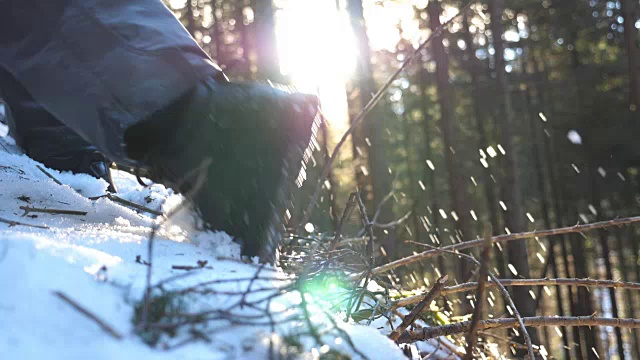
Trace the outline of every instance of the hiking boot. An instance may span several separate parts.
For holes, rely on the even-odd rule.
[[[231,83],[212,78],[202,82],[194,89],[164,110],[129,128],[125,134],[128,155],[148,167],[151,179],[169,186],[184,194],[195,203],[208,228],[227,232],[241,242],[243,255],[260,257],[261,262],[272,262],[276,260],[278,246],[284,231],[283,216],[291,200],[289,188],[309,157],[308,148],[312,135],[317,128],[316,116],[318,101],[315,96],[287,93],[266,85]],[[196,186],[199,177],[204,180],[200,187]]]
[[[110,171],[111,162],[93,146],[89,146],[83,149],[75,149],[71,152],[65,153],[60,153],[50,156],[43,157],[39,159],[33,158],[42,163],[47,167],[61,171],[70,171],[77,174],[87,174],[99,179],[105,180],[108,184],[107,191],[116,194],[117,190]]]

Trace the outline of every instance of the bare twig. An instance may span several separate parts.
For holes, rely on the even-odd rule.
[[[375,261],[373,248],[374,236],[372,228],[372,223],[369,221],[365,206],[359,191],[355,193],[357,202],[361,215],[363,224],[365,227],[366,232],[370,240],[367,243],[367,255],[369,258],[371,268],[374,266],[374,261]]]
[[[24,216],[31,212],[35,212],[52,214],[61,215],[71,215],[84,216],[88,214],[88,212],[84,211],[71,210],[57,209],[51,209],[23,206],[18,207],[25,212],[22,216]]]
[[[157,223],[153,225],[148,239],[147,254],[149,265],[147,268],[145,291],[141,316],[141,320],[137,327],[142,328],[146,328],[148,325],[148,317],[151,298],[152,284],[151,286],[153,248],[155,237],[157,232],[164,222],[168,220],[185,206],[185,200],[173,209]],[[195,174],[196,176],[196,180],[189,193],[186,197],[189,198],[194,194],[198,192],[204,183],[206,178],[206,171],[212,162],[211,158],[205,158],[200,165],[185,176],[181,183],[187,181]],[[181,184],[177,184],[178,189]],[[161,208],[162,204],[158,207]]]
[[[375,263],[375,257],[373,249],[374,236],[371,223],[369,220],[364,203],[360,195],[360,191],[356,191],[356,198],[363,224],[367,232],[369,238],[366,249],[367,260],[367,270],[358,276],[357,280],[357,284],[361,284],[355,305],[355,312],[359,309],[369,282],[371,279],[371,271]],[[352,296],[348,300],[346,318],[348,319],[351,315],[354,297]],[[358,290],[358,286],[353,289],[354,295]]]
[[[448,279],[448,275],[444,275],[438,279],[432,288],[424,297],[418,304],[410,313],[410,314],[404,317],[402,322],[389,336],[390,340],[397,341],[400,336],[410,325],[414,323],[418,316],[424,309],[428,305],[438,296],[444,287]]]
[[[473,349],[475,348],[477,337],[477,326],[482,316],[482,309],[485,301],[484,297],[485,287],[487,280],[488,266],[492,244],[491,240],[492,236],[492,228],[490,224],[485,224],[484,233],[484,245],[481,254],[482,261],[480,266],[478,278],[478,284],[475,296],[476,302],[473,314],[471,319],[471,323],[467,337],[467,348],[464,360],[473,360]]]
[[[61,185],[63,185],[59,180],[52,175],[42,167],[40,165],[36,165],[36,167],[48,177],[53,180],[56,184]]]
[[[340,220],[332,243],[330,249],[331,251],[335,250],[339,243],[341,239],[341,233],[344,222],[350,215],[352,210],[355,205],[355,201],[356,193],[352,192],[350,195]],[[328,262],[331,260],[331,253],[330,255]]]
[[[327,161],[319,178],[314,192],[303,216],[303,220],[299,224],[306,224],[318,199],[324,181],[327,177],[340,150],[350,135],[365,118],[368,113],[372,110],[384,95],[394,81],[412,61],[431,41],[439,36],[445,28],[449,26],[453,21],[467,10],[474,1],[472,0],[467,2],[465,6],[461,8],[459,12],[443,24],[435,31],[423,42],[418,47],[414,52],[409,54],[405,61],[401,65],[389,78],[385,84],[378,90],[369,102],[352,122],[350,127],[343,135],[333,150],[331,156]]]
[[[107,193],[104,195],[88,198],[91,200],[95,200],[106,197],[114,202],[136,209],[140,211],[149,213],[158,216],[162,216],[163,214],[162,212],[157,210],[151,209],[142,205],[129,201],[111,193]]]
[[[205,269],[213,269],[213,267],[209,266],[200,266],[180,265],[172,265],[172,269],[177,270],[184,270],[189,271],[194,270]]]
[[[461,358],[465,355],[465,354],[460,351],[458,347],[451,343],[445,338],[439,338],[435,339],[439,344],[440,345],[445,348],[452,353],[451,354],[451,355],[455,355]],[[393,313],[402,319],[406,316],[402,314],[396,310],[392,310]],[[412,327],[412,328],[416,329],[420,329],[423,327],[415,322]]]
[[[531,339],[525,326],[522,319],[523,319],[513,301],[509,293],[499,280],[491,271],[487,270],[487,274],[500,289],[505,300],[512,310],[514,316],[518,322],[527,346],[529,358],[533,360],[534,358],[534,353]],[[427,247],[439,252],[451,254],[471,262],[480,267],[481,264],[473,257],[466,254],[444,249],[431,246],[431,245],[420,243],[420,245]]]
[[[592,326],[601,326],[627,328],[640,328],[640,319],[602,318],[588,316],[576,317],[559,317],[555,316],[549,317],[541,316],[539,317],[528,317],[521,319],[526,326],[532,327],[555,326],[577,327]],[[456,323],[441,326],[429,327],[424,327],[418,331],[413,331],[405,333],[400,337],[400,341],[410,342],[429,339],[441,336],[447,336],[467,332],[471,325],[470,321]],[[504,328],[512,328],[520,326],[518,320],[513,318],[503,318],[499,319],[490,319],[480,321],[477,328],[481,330]]]
[[[608,280],[582,279],[570,278],[550,278],[545,279],[498,279],[503,286],[570,286],[593,287],[618,288],[622,288],[632,290],[640,290],[640,283]],[[479,286],[477,282],[470,282],[444,288],[441,295],[448,295],[456,293],[471,291]],[[393,305],[394,309],[418,303],[423,296],[422,294],[413,296],[398,300]],[[490,288],[499,286],[491,280],[485,284],[485,287]]]
[[[102,329],[114,338],[118,340],[124,339],[122,335],[104,321],[88,310],[73,300],[63,293],[59,291],[53,291],[53,294],[62,300],[87,317],[95,322]]]
[[[256,279],[258,279],[262,270],[264,269],[265,264],[260,264],[260,266],[257,270],[252,278],[249,283],[246,290],[244,291],[241,299],[239,302],[241,309],[245,303],[246,298],[249,293]]]
[[[392,189],[389,192],[382,200],[378,205],[376,209],[376,211],[371,221],[372,223],[376,223],[381,212],[384,206],[394,195],[394,190],[392,185]],[[396,173],[392,182],[392,184],[395,184],[398,176],[398,173]]]
[[[30,227],[44,229],[49,229],[49,227],[47,226],[31,224],[21,222],[12,220],[5,219],[0,217],[0,222],[8,224],[10,227],[13,226],[17,226],[17,225]]]
[[[385,229],[395,227],[403,223],[411,216],[412,212],[413,211],[408,211],[405,215],[398,219],[394,221],[388,223],[380,224],[376,222],[372,222],[372,226],[376,228],[383,229]]]
[[[622,218],[605,221],[546,230],[518,233],[496,236],[492,238],[492,242],[506,242],[521,239],[541,237],[570,233],[578,233],[591,230],[631,224],[640,222],[640,216],[634,217]],[[439,255],[441,251],[433,249],[388,263],[373,269],[373,273],[377,274],[389,271],[398,267]],[[439,249],[449,251],[458,251],[482,245],[483,239],[471,240],[439,248]],[[355,274],[351,277],[355,277],[359,274]]]
[[[478,331],[478,334],[483,336],[484,337],[495,339],[504,343],[505,344],[513,346],[515,349],[522,350],[526,350],[526,345],[508,338],[496,335],[491,333],[487,331]],[[540,353],[540,348],[535,348],[536,353]]]

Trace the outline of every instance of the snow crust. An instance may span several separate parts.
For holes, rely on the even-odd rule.
[[[151,227],[158,221],[153,215],[138,212],[107,199],[91,200],[87,197],[103,195],[107,184],[89,176],[47,170],[65,185],[58,185],[37,168],[37,163],[19,152],[11,138],[4,136],[0,141],[0,218],[48,227],[44,229],[0,223],[0,359],[259,359],[267,357],[270,328],[266,326],[231,326],[224,320],[213,322],[210,342],[192,342],[170,351],[149,347],[132,330],[133,305],[143,297],[147,267],[135,260],[147,261],[147,241]],[[172,265],[196,265],[198,261],[207,261],[207,268],[172,284],[174,288],[186,287],[206,280],[251,278],[256,272],[257,265],[240,262],[240,247],[225,233],[196,230],[194,210],[186,208],[159,229],[154,251],[152,284],[184,272],[172,269]],[[118,196],[153,209],[169,210],[182,202],[183,198],[160,184],[143,189],[134,177],[124,172],[115,172],[115,181],[119,189]],[[356,347],[370,359],[405,359],[398,347],[373,327],[341,323],[338,318],[338,325],[349,334]],[[60,291],[103,320],[125,337],[121,341],[111,337],[94,322],[54,295],[54,291]],[[205,305],[209,308],[223,307],[238,299],[231,296],[213,296],[202,299],[194,298],[189,306],[195,310]],[[29,213],[24,216],[20,206],[87,211],[87,216]],[[293,292],[270,303],[273,310],[286,310],[300,302],[300,294]],[[334,337],[324,339],[332,348],[359,359],[345,342]],[[249,280],[215,285],[216,290],[237,289],[249,286]],[[284,324],[275,329],[282,337],[300,324]],[[288,276],[278,269],[268,269],[264,272],[285,280]],[[253,287],[277,286],[278,281],[254,281]],[[318,349],[311,350],[313,343],[305,341],[308,358],[317,357]],[[327,316],[314,316],[312,320],[330,326]],[[0,135],[6,135],[6,127],[0,125]],[[253,314],[247,307],[246,314]]]

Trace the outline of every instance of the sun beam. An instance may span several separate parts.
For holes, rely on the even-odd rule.
[[[350,77],[354,70],[355,64],[355,45],[348,18],[344,12],[339,12],[334,1],[324,0],[307,0],[305,1],[287,1],[277,14],[276,30],[278,41],[278,47],[282,72],[290,77],[294,83],[301,91],[316,92],[319,86],[330,81],[339,81],[343,83]]]

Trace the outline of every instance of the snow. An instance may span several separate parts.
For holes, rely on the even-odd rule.
[[[163,222],[152,215],[125,207],[106,198],[91,201],[88,197],[103,195],[107,184],[89,176],[46,170],[65,185],[58,185],[37,168],[37,163],[20,153],[12,139],[6,136],[6,127],[0,127],[0,218],[49,228],[47,229],[0,223],[0,352],[2,359],[85,359],[259,359],[268,357],[269,337],[275,343],[305,324],[283,323],[276,326],[277,336],[272,336],[269,326],[231,326],[225,319],[213,320],[208,328],[211,342],[195,341],[171,350],[148,346],[133,331],[134,306],[145,296],[147,247],[151,227]],[[194,265],[206,261],[206,267],[166,285],[173,290],[212,280],[252,278],[256,273],[258,265],[240,261],[240,247],[225,233],[196,230],[197,219],[192,208],[186,207],[159,227],[154,245],[152,284],[186,272],[172,269],[173,265]],[[155,209],[166,211],[179,205],[184,199],[158,183],[143,189],[134,177],[124,172],[116,171],[114,176],[121,198]],[[373,327],[342,323],[336,316],[335,321],[349,336],[357,349],[371,359],[405,359],[398,347]],[[239,299],[237,295],[216,294],[189,298],[188,309],[224,309]],[[301,300],[298,291],[292,291],[272,301],[269,308],[283,316],[296,313]],[[53,293],[62,293],[102,320],[123,336],[122,341],[112,337],[93,321]],[[274,288],[286,282],[289,277],[279,269],[267,267],[261,273],[272,278],[253,282],[253,288]],[[321,338],[332,349],[360,358],[344,340],[331,331]],[[86,211],[86,216],[49,214],[32,212],[25,214],[19,206]],[[250,280],[219,283],[208,287],[217,291],[235,291],[248,287]],[[311,339],[304,338],[302,344],[307,358],[317,357],[326,347],[317,349]],[[320,311],[314,311],[312,320],[319,328],[331,328],[332,321]],[[186,339],[179,334],[174,338],[162,338],[161,344],[173,345]],[[246,307],[234,310],[236,315],[253,315],[257,310]]]
[[[573,130],[568,131],[567,136],[568,140],[573,144],[579,145],[582,144],[582,138],[580,134],[575,130],[571,129]]]

